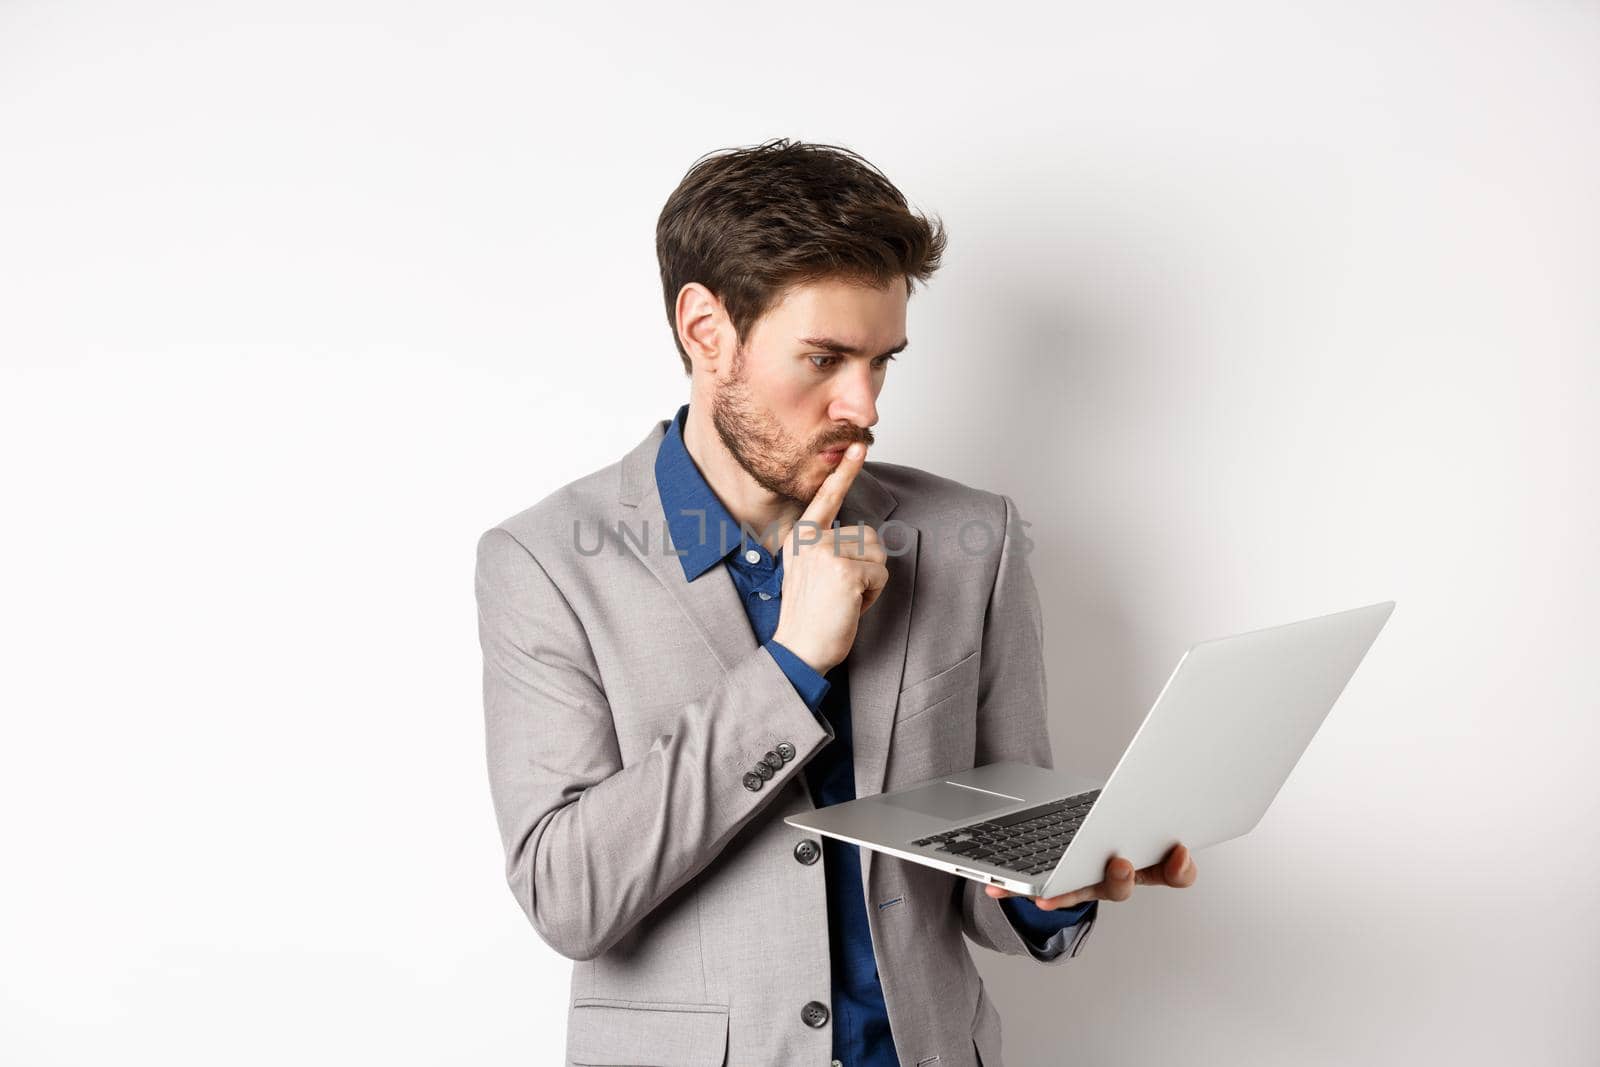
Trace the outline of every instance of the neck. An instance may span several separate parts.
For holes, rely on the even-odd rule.
[[[753,479],[727,448],[711,422],[708,405],[692,399],[683,430],[685,448],[713,491],[735,520],[761,536],[763,545],[774,554],[787,539],[792,528],[803,512],[803,507],[766,489]]]

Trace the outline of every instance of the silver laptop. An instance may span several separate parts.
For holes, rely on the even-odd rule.
[[[1158,862],[1180,840],[1193,851],[1246,834],[1257,825],[1394,609],[1393,600],[1329,615],[1196,644],[1184,654],[1110,776],[1103,780],[1016,763],[991,764],[890,792],[789,816],[787,824],[1031,896],[1054,896],[1102,881],[1106,862],[1119,854],[1140,869]]]

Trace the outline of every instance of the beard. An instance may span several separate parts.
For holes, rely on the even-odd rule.
[[[730,376],[712,396],[711,419],[720,439],[739,465],[764,489],[801,507],[808,505],[826,474],[819,479],[809,473],[820,451],[860,440],[869,445],[875,440],[870,429],[851,426],[832,428],[810,441],[801,441],[785,431],[771,411],[756,403],[749,386],[741,347],[736,351]]]

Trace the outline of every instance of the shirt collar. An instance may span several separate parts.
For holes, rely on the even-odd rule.
[[[692,581],[740,548],[745,539],[740,526],[717,497],[687,451],[682,436],[688,410],[686,404],[680,407],[668,427],[657,452],[655,463],[656,482],[671,537],[687,580]],[[765,548],[754,543],[750,544],[766,556]]]

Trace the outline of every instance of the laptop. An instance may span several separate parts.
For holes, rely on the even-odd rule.
[[[1395,604],[1390,601],[1196,644],[1185,652],[1109,777],[1105,780],[1013,762],[990,764],[888,792],[785,817],[786,824],[1030,896],[1055,896],[1103,881],[1106,862],[1119,854],[1140,869],[1159,862],[1178,841],[1194,851],[1244,835],[1257,825],[1387,620]]]

